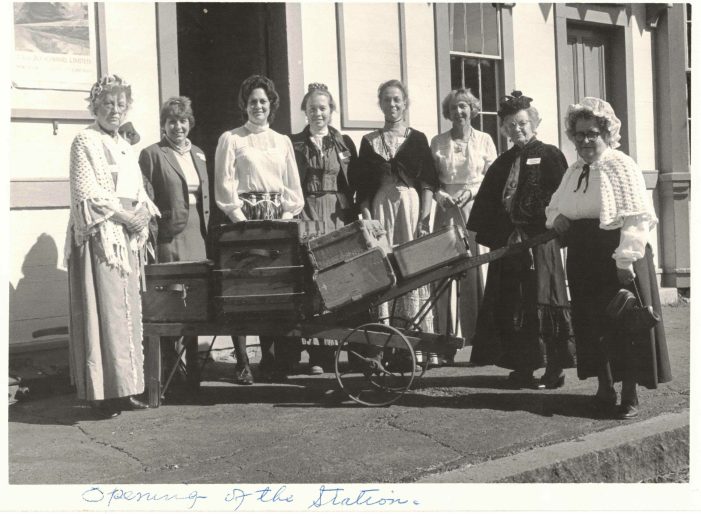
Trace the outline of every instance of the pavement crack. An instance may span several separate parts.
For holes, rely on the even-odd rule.
[[[121,447],[99,439],[93,436],[86,431],[82,426],[78,425],[73,425],[92,442],[114,450],[126,456],[131,460],[137,463],[141,468],[143,472],[148,472],[152,469],[143,463],[140,459],[125,449]]]

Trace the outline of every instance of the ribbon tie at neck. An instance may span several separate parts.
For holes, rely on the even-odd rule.
[[[579,175],[577,186],[574,192],[577,192],[582,184],[583,181],[586,180],[586,182],[584,186],[583,193],[586,193],[589,183],[589,178],[590,168],[589,164],[584,164],[580,176]]]

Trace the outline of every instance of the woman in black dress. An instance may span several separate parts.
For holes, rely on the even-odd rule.
[[[478,365],[494,364],[514,371],[508,376],[511,386],[531,388],[557,388],[564,384],[563,368],[574,367],[574,340],[559,241],[552,240],[521,255],[500,259],[489,264],[483,303],[480,309],[472,345],[471,363]],[[493,249],[530,238],[545,231],[545,208],[561,180],[567,165],[565,158],[557,147],[540,142],[535,136],[540,119],[537,110],[531,106],[531,99],[515,91],[500,100],[499,115],[502,133],[513,141],[513,147],[498,157],[487,171],[474,203],[467,226],[475,232],[478,243]],[[547,368],[540,380],[534,379],[533,372],[542,367]]]

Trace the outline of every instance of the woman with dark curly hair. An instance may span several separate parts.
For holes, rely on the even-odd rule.
[[[547,225],[562,235],[568,244],[567,271],[572,301],[572,314],[577,346],[577,366],[579,379],[598,377],[598,391],[593,397],[593,404],[601,413],[627,419],[638,416],[637,384],[654,390],[658,384],[672,380],[662,319],[652,329],[631,333],[621,330],[621,324],[609,319],[605,313],[606,306],[622,287],[634,292],[645,306],[651,305],[657,314],[661,313],[656,273],[651,247],[648,243],[649,232],[658,221],[648,196],[642,172],[633,159],[616,149],[619,145],[621,124],[608,101],[586,96],[581,102],[570,106],[565,119],[567,135],[575,145],[580,158],[569,167],[546,209]],[[620,404],[616,410],[617,396],[613,384],[622,380]]]
[[[217,205],[231,222],[260,219],[291,219],[303,210],[304,200],[293,148],[289,137],[272,130],[269,125],[279,107],[279,96],[270,78],[254,74],[243,82],[239,90],[238,105],[244,114],[245,124],[224,133],[220,136],[215,155],[215,197]],[[284,353],[298,347],[298,340],[288,343],[281,338],[276,338],[276,343],[270,337],[260,337],[262,356],[260,366],[262,375],[267,380],[283,381],[287,378],[288,364]],[[237,365],[234,378],[240,383],[249,384],[253,382],[243,336],[234,336]]]
[[[573,331],[559,241],[551,240],[522,255],[500,259],[489,264],[483,302],[479,312],[475,335],[472,341],[471,363],[481,365],[494,364],[512,370],[507,379],[514,388],[557,388],[564,385],[563,369],[575,366]],[[498,157],[487,171],[474,203],[467,226],[476,232],[477,242],[492,249],[525,240],[545,231],[545,208],[561,180],[567,165],[565,158],[557,147],[543,143],[536,138],[536,131],[540,122],[538,111],[531,105],[532,99],[516,91],[501,99],[498,113],[502,133],[511,139],[513,147]],[[533,376],[534,370],[545,366],[545,374],[538,380]]]

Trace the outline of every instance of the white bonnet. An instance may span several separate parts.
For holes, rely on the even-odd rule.
[[[585,97],[577,104],[573,104],[568,107],[567,113],[565,118],[566,132],[571,139],[575,134],[574,123],[575,115],[582,111],[588,111],[596,117],[605,119],[607,128],[609,133],[609,147],[616,148],[620,146],[619,142],[621,138],[620,134],[621,122],[616,115],[611,105],[607,102],[601,99],[594,97]]]

